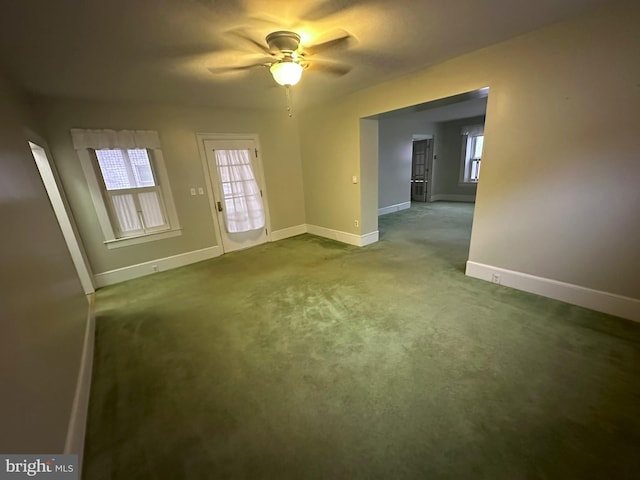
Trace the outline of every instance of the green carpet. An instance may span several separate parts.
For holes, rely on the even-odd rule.
[[[307,234],[105,288],[97,293],[97,336],[84,471],[84,479],[475,479],[631,479],[640,476],[640,324],[463,276],[473,211],[472,205],[435,203],[380,217],[380,242],[364,248],[351,247]]]

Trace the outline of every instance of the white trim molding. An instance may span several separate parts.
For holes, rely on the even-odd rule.
[[[81,475],[87,423],[94,352],[95,330],[95,321],[94,294],[87,295],[88,303],[88,312],[83,345],[77,382],[64,449],[64,454],[74,454],[78,455],[78,467],[80,471],[77,475]]]
[[[448,194],[435,194],[430,197],[430,201],[434,202],[437,201],[442,201],[463,202],[470,202],[474,203],[476,199],[476,195],[470,195]]]
[[[299,225],[271,232],[271,241],[276,241],[306,233],[334,240],[348,244],[361,247],[369,245],[379,240],[379,231],[377,231],[362,235],[357,235],[314,225],[304,224]]]
[[[118,238],[113,240],[104,241],[103,243],[107,246],[108,249],[114,249],[144,243],[151,241],[166,239],[182,235],[182,230],[179,228],[165,231],[146,234],[138,236]]]
[[[402,210],[409,209],[411,205],[411,204],[410,200],[409,202],[405,202],[384,207],[378,209],[378,216],[385,215],[385,214],[394,213]]]
[[[356,246],[361,247],[377,242],[379,239],[379,232],[377,231],[362,235],[357,235],[314,225],[307,225],[307,229],[308,233],[330,239]]]
[[[363,235],[360,236],[360,246],[364,247],[365,246],[375,243],[379,241],[379,231],[376,230],[376,231]]]
[[[288,238],[307,233],[307,225],[303,224],[294,226],[274,231],[272,231],[270,237],[270,241],[277,241]]]
[[[223,252],[221,246],[215,246],[149,261],[97,274],[94,276],[96,285],[99,287],[110,285],[158,272],[172,269],[220,256]]]
[[[102,287],[126,281],[132,279],[206,260],[217,257],[223,254],[223,250],[219,245],[198,250],[153,260],[100,273],[94,275],[94,280],[97,287]],[[357,235],[312,225],[303,224],[271,232],[271,242],[307,233],[327,238],[352,245],[362,247],[377,242],[379,238],[379,232],[377,231],[362,235]]]
[[[472,277],[562,301],[601,312],[640,322],[640,300],[611,293],[592,289],[576,285],[483,264],[467,260],[466,269],[466,275]]]
[[[59,178],[55,167],[49,159],[51,158],[45,143],[42,143],[43,147],[36,143],[28,141],[34,159],[61,230],[85,294],[94,293],[95,289],[93,281],[93,274],[89,265],[84,248],[66,200],[64,191],[60,186]],[[28,138],[32,137],[31,133],[27,132]]]

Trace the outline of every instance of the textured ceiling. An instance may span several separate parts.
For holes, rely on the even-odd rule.
[[[280,0],[21,0],[5,3],[0,18],[0,60],[4,74],[31,93],[40,95],[108,100],[174,103],[236,108],[282,108],[285,89],[277,87],[264,67],[218,75],[210,74],[208,67],[242,65],[261,56],[251,44],[232,35],[231,31],[240,31],[261,41],[270,32],[281,29],[293,29],[302,35],[304,43],[315,43],[348,31],[355,39],[350,48],[327,52],[317,58],[347,63],[354,67],[348,74],[338,77],[311,68],[304,72],[302,81],[294,89],[294,102],[299,107],[320,102],[397,77],[456,56],[572,16],[606,0],[342,0],[329,1],[309,0],[288,1]]]

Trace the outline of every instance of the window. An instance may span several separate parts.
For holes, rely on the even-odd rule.
[[[482,124],[477,126],[468,127],[462,128],[462,150],[461,173],[461,183],[469,184],[470,183],[477,183],[479,178],[484,139],[484,133]]]
[[[72,134],[74,145],[77,150],[97,215],[108,247],[113,248],[174,236],[180,234],[177,217],[160,147],[157,132],[137,131],[85,130],[73,129]]]
[[[147,149],[103,149],[94,151],[102,178],[103,192],[111,213],[112,225],[116,232],[116,237],[121,237],[144,234],[169,228],[162,200],[160,188],[155,179]]]

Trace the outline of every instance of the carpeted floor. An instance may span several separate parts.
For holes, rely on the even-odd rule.
[[[97,293],[97,336],[84,471],[85,480],[216,479],[628,479],[640,476],[640,324],[613,317],[463,276],[473,211],[470,204],[435,203],[380,217],[380,243],[359,249],[307,234],[106,288]]]

